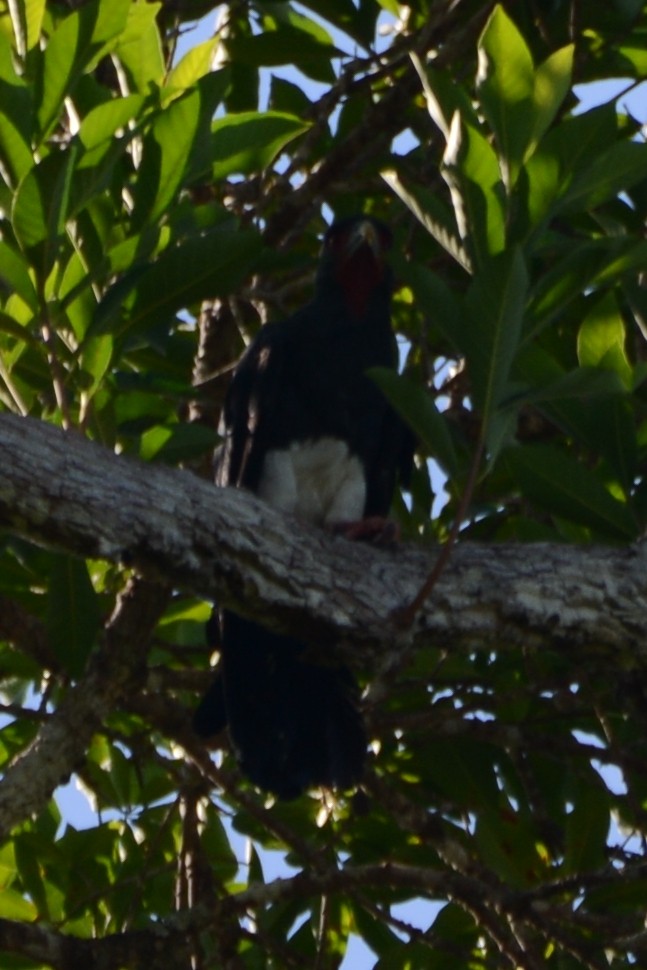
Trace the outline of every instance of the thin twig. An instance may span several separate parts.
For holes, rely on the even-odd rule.
[[[61,413],[62,425],[65,430],[69,430],[73,425],[65,380],[65,374],[56,350],[55,333],[47,320],[41,327],[41,331],[47,354],[56,402]]]
[[[428,598],[450,560],[451,554],[472,499],[477,480],[484,447],[484,434],[481,432],[474,455],[467,482],[455,517],[448,537],[439,554],[430,573],[416,595],[406,607],[394,611],[392,615],[398,626],[405,629],[411,627],[417,614]]]

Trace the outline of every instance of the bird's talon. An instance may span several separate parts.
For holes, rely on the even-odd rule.
[[[374,516],[352,522],[339,522],[331,524],[330,528],[333,534],[342,536],[352,541],[361,541],[368,542],[379,547],[390,548],[396,547],[400,540],[400,529],[397,523],[390,519],[378,516]]]

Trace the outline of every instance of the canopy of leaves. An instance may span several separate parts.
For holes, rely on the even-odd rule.
[[[112,450],[208,474],[218,412],[233,362],[262,319],[280,317],[308,299],[323,218],[366,210],[394,229],[395,326],[400,337],[405,374],[374,376],[417,433],[420,454],[409,500],[395,503],[405,540],[446,540],[471,479],[475,481],[460,537],[465,540],[631,543],[643,534],[647,509],[647,289],[647,145],[621,98],[583,109],[577,84],[623,77],[627,92],[647,76],[647,5],[640,0],[484,2],[480,0],[324,0],[227,3],[119,0],[0,0],[0,408],[72,429]],[[374,750],[364,792],[347,797],[315,792],[290,804],[268,802],[240,778],[228,752],[215,768],[188,729],[190,712],[210,678],[203,630],[211,607],[185,591],[158,598],[138,631],[139,666],[91,732],[81,760],[66,764],[88,801],[88,822],[62,816],[54,794],[10,832],[0,849],[0,962],[3,967],[338,967],[353,937],[362,937],[377,968],[451,970],[616,968],[646,963],[647,726],[644,657],[596,650],[573,657],[547,634],[541,650],[518,651],[490,641],[458,653],[437,642],[391,665],[382,693],[367,693],[366,715]],[[46,732],[74,733],[74,700],[91,689],[132,592],[127,568],[44,549],[8,533],[0,535],[0,757],[7,771],[35,755]],[[209,17],[197,41],[184,35],[201,15]],[[122,676],[116,662],[101,677]]]

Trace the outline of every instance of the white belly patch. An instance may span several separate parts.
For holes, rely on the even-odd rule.
[[[321,439],[296,442],[286,449],[270,451],[266,454],[258,490],[259,496],[275,506],[318,524],[332,524],[336,522],[360,520],[363,515],[366,496],[366,486],[363,468],[359,459],[351,454],[346,443],[338,439],[327,437]]]

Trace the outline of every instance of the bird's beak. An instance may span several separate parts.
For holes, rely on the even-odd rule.
[[[357,250],[363,246],[368,246],[372,253],[375,259],[380,259],[383,255],[381,241],[378,232],[373,224],[368,221],[359,221],[348,240],[347,247],[348,256],[352,256]]]

